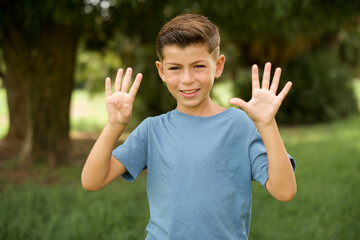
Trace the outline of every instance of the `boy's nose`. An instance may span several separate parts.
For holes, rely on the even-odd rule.
[[[182,83],[185,84],[191,84],[194,80],[193,76],[191,72],[192,71],[186,70],[185,69],[182,79]]]

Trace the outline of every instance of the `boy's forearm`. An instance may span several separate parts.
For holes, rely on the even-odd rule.
[[[268,191],[277,199],[283,201],[287,201],[291,200],[294,196],[296,192],[296,181],[293,169],[286,150],[281,138],[275,119],[269,124],[265,125],[257,124],[256,126],[259,132],[262,137],[265,147],[267,151],[268,161],[268,172],[269,178],[266,184]]]
[[[102,188],[101,187],[109,171],[111,156],[113,148],[115,144],[121,135],[124,131],[126,127],[125,125],[112,125],[107,123],[93,147],[87,159],[83,169],[81,178],[82,184],[84,188],[89,190]]]

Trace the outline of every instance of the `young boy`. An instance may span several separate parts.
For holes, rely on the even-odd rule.
[[[108,121],[89,155],[82,173],[82,184],[86,190],[99,190],[121,175],[130,182],[136,179],[143,169],[147,169],[147,191],[150,210],[150,219],[147,228],[147,239],[208,239],[247,239],[249,234],[252,180],[260,182],[273,197],[281,201],[290,201],[296,193],[296,182],[293,170],[294,163],[287,153],[280,136],[275,120],[275,116],[281,104],[291,87],[291,82],[287,83],[281,92],[276,96],[281,70],[277,67],[270,85],[270,63],[266,63],[261,87],[256,64],[252,68],[252,99],[248,102],[233,97],[229,103],[239,106],[242,110],[234,108],[226,109],[211,101],[210,92],[215,79],[221,76],[225,61],[224,55],[220,55],[220,39],[217,27],[206,18],[199,15],[188,14],[178,16],[163,26],[158,35],[156,46],[159,59],[156,63],[158,73],[177,102],[176,109],[160,116],[147,118],[134,130],[124,143],[112,151],[114,145],[125,129],[131,118],[133,103],[143,75],[137,75],[129,91],[132,69],[128,67],[123,79],[123,70],[119,69],[112,94],[110,78],[106,78],[106,102],[108,114]]]

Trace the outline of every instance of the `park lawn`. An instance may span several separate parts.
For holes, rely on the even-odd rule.
[[[80,183],[80,170],[78,176],[71,182],[50,185],[32,184],[28,184],[7,189],[0,193],[0,239],[5,239],[9,240],[16,239],[39,239],[60,240],[67,239],[71,240],[112,239],[124,240],[131,239],[145,239],[145,227],[149,217],[145,189],[145,178],[141,178],[137,183],[131,184],[127,184],[115,182],[99,192],[89,192],[82,189]]]
[[[333,123],[306,127],[293,127],[281,128],[281,132],[289,152],[296,160],[297,166],[296,173],[298,185],[298,193],[293,201],[285,203],[274,200],[259,183],[253,183],[252,220],[250,234],[250,239],[280,239],[357,239],[360,235],[360,210],[358,203],[360,196],[358,189],[360,182],[359,172],[360,168],[360,115]],[[82,163],[64,167],[50,173],[40,166],[35,169],[41,176],[32,181],[20,183],[6,181],[5,176],[0,177],[1,188],[0,193],[0,239],[77,239],[144,239],[146,234],[145,230],[149,216],[145,189],[146,179],[144,173],[137,181],[130,183],[120,180],[114,182],[104,189],[97,192],[89,192],[82,189],[80,183],[80,178]],[[11,168],[11,162],[2,162],[0,168]]]
[[[89,93],[88,91],[81,89],[75,89],[72,94],[72,99],[70,109],[70,125],[72,133],[84,132],[89,133],[99,133],[104,126],[107,120],[107,114],[105,102],[105,93]],[[5,89],[0,87],[0,139],[5,136],[8,130],[9,125],[8,118],[8,112],[6,100],[6,93]],[[135,128],[134,123],[131,123],[130,129]]]
[[[8,129],[8,113],[6,96],[6,92],[4,88],[0,87],[0,139],[7,133]]]
[[[360,209],[358,205],[360,194],[358,190],[360,183],[360,158],[360,115],[348,119],[329,124],[324,124],[308,127],[284,128],[281,132],[288,151],[296,160],[297,165],[296,172],[298,191],[293,201],[286,203],[282,203],[272,199],[258,184],[254,188],[251,234],[250,239],[359,239],[360,233]]]
[[[107,120],[107,114],[105,102],[105,95],[102,93],[96,93],[92,94],[87,91],[83,90],[75,90],[72,94],[72,98],[70,110],[71,117],[70,119],[70,123],[72,131],[81,132],[97,132],[101,131]]]
[[[99,132],[103,127],[107,120],[107,115],[105,103],[105,98],[104,94],[97,93],[95,94],[89,94],[89,92],[84,90],[75,90],[72,94],[72,100],[70,108],[71,120],[70,118],[71,130],[78,132]],[[5,89],[0,87],[0,139],[5,135],[8,129],[8,112],[6,100],[6,93]]]

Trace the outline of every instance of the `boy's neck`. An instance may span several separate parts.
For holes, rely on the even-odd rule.
[[[203,117],[207,117],[215,115],[220,113],[227,109],[217,104],[212,101],[209,102],[209,103],[204,106],[191,108],[182,108],[178,106],[177,109],[177,110],[181,112],[189,115]]]

